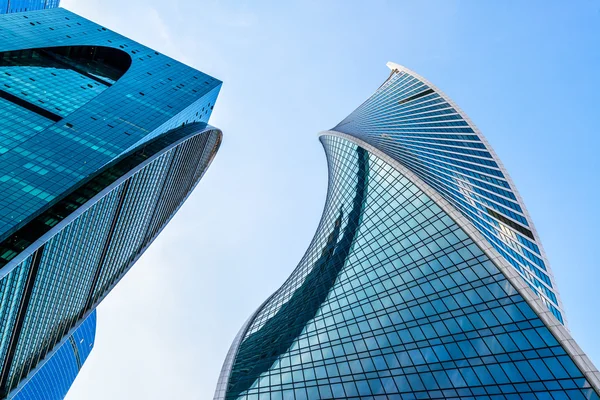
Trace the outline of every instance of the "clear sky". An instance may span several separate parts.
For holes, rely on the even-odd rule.
[[[286,279],[308,246],[323,210],[327,183],[326,162],[316,133],[331,128],[363,101],[388,77],[387,60],[403,64],[425,77],[456,101],[487,137],[509,171],[525,201],[540,234],[556,278],[572,334],[599,367],[600,349],[597,338],[600,327],[600,268],[599,152],[600,82],[600,0],[560,1],[311,1],[87,0],[62,0],[62,6],[225,81],[210,123],[224,130],[223,146],[201,183],[178,214],[132,270],[99,307],[96,346],[71,390],[67,400],[144,399],[211,399],[223,359],[235,334],[252,311]]]

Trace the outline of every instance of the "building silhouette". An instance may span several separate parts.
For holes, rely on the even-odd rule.
[[[11,396],[30,375],[69,337],[73,335],[163,229],[197,184],[214,158],[221,141],[221,132],[207,124],[221,86],[220,81],[66,10],[56,9],[0,15],[0,210],[0,393],[0,397]]]
[[[325,210],[311,244],[299,264],[285,283],[258,308],[239,331],[224,362],[214,399],[441,399],[599,399],[600,374],[566,330],[556,287],[537,234],[514,185],[484,137],[458,107],[429,82],[404,67],[389,62],[391,74],[369,99],[331,130],[319,135],[328,160],[329,184]]]

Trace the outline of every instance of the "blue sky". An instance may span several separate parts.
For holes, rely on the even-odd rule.
[[[388,75],[386,61],[401,63],[427,78],[459,104],[486,136],[509,171],[529,209],[550,260],[572,334],[596,364],[600,366],[600,349],[596,344],[600,323],[595,310],[600,309],[599,233],[600,214],[597,208],[600,179],[598,120],[600,83],[600,1],[500,1],[368,1],[241,2],[181,0],[62,0],[63,6],[225,81],[210,122],[224,131],[224,143],[215,161],[190,199],[134,268],[99,308],[97,344],[67,399],[211,399],[221,365],[233,337],[250,313],[283,282],[299,261],[316,229],[324,203],[327,182],[325,158],[316,134],[333,126],[367,98]]]

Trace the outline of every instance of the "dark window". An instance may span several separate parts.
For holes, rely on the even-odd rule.
[[[488,208],[487,210],[490,215],[499,220],[503,223],[517,231],[535,241],[533,234],[530,230],[500,214],[495,211]]]
[[[434,92],[433,89],[428,89],[423,92],[416,94],[405,99],[399,101],[399,104],[403,104],[411,101],[421,97],[425,96]]]

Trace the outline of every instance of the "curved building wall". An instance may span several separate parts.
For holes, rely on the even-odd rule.
[[[15,395],[10,397],[15,400],[63,400],[93,348],[96,330],[96,311],[93,311],[82,323],[73,334],[68,337],[58,348],[50,354],[40,367],[33,371],[31,377]]]
[[[223,365],[214,398],[220,400],[367,398],[408,399],[599,399],[600,373],[571,337],[564,324],[536,232],[513,185],[487,143],[455,105],[422,78],[393,63],[391,76],[370,99],[332,130],[321,134],[329,169],[329,183],[326,204],[318,229],[305,255],[286,282],[258,308],[238,333]]]
[[[325,132],[321,138],[327,155],[329,171],[329,186],[325,210],[315,237],[297,269],[278,291],[266,301],[243,329],[230,351],[215,395],[215,399],[325,399],[329,398],[452,399],[467,398],[490,399],[544,398],[597,399],[598,373],[572,341],[564,328],[509,265],[465,218],[416,176],[383,153],[361,141],[337,132]]]
[[[371,97],[335,127],[336,131],[346,133],[361,139],[388,154],[417,175],[435,189],[467,217],[496,249],[521,275],[559,320],[563,322],[561,305],[551,271],[532,222],[516,189],[498,158],[483,136],[461,110],[445,95],[425,79],[398,64],[388,63],[392,72],[389,78]]]
[[[222,132],[207,125],[221,86],[220,81],[66,10],[53,9],[0,15],[0,194],[0,364],[0,398],[14,394],[31,375],[82,323],[153,241],[195,187],[218,150]]]
[[[76,325],[83,318],[90,313],[138,259],[178,209],[199,181],[214,157],[221,141],[221,132],[198,122],[168,133],[163,136],[183,135],[180,140],[152,154],[152,144],[160,141],[149,142],[134,154],[144,154],[144,161],[77,209],[77,213],[58,224],[40,240],[42,245],[34,244],[24,251],[31,253],[11,271],[1,282],[11,282],[19,279],[24,282],[19,300],[12,303],[12,309],[5,309],[6,321],[0,329],[4,354],[4,362],[0,371],[5,380],[6,390],[14,389]]]
[[[221,86],[220,81],[64,9],[55,9],[0,15],[0,112],[8,116],[18,109],[20,123],[17,130],[5,119],[0,119],[0,125],[8,125],[9,135],[0,134],[0,222],[0,240],[3,240],[79,184],[122,155],[149,140],[184,123],[197,122],[207,123]],[[72,49],[68,52],[36,52],[32,50],[58,47]],[[113,54],[124,54],[130,61],[129,66]],[[19,171],[15,177],[7,171]],[[31,60],[27,66],[24,61],[28,56]],[[112,54],[99,50],[112,49]],[[97,66],[101,66],[102,75],[98,73]],[[82,53],[77,49],[89,49]],[[111,69],[117,73],[105,73]]]

